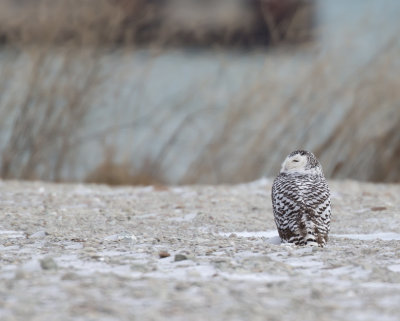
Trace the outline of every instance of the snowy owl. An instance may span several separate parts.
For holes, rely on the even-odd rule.
[[[330,218],[331,214],[330,201],[330,192],[320,164],[314,155],[310,152],[302,150],[298,150],[289,154],[283,162],[279,175],[275,178],[272,188],[272,202],[275,222],[280,236],[283,242],[293,243],[297,245],[311,245],[323,247],[327,243],[330,226]]]

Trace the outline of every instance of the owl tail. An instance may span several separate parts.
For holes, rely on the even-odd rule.
[[[304,210],[300,214],[298,223],[300,235],[299,240],[299,245],[303,245],[316,246],[322,247],[325,245],[326,241],[324,237],[324,233],[318,228],[319,225],[317,221],[317,217],[313,209],[308,208],[304,208]]]

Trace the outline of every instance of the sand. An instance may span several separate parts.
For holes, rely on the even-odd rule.
[[[63,185],[33,182],[0,181],[0,320],[303,320],[400,320],[400,185],[367,184],[350,181],[331,181],[333,215],[330,239],[327,248],[302,247],[280,244],[273,220],[270,193],[272,179],[262,179],[252,183],[228,186],[146,187],[112,187],[93,185]]]

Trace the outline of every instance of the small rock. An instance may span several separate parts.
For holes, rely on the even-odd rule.
[[[141,264],[131,264],[130,268],[131,268],[132,271],[139,272],[146,272],[150,269],[147,265]]]
[[[95,247],[89,246],[85,246],[84,248],[84,252],[91,254],[93,253],[97,253],[97,249]]]
[[[104,238],[104,241],[111,242],[119,241],[121,239],[120,236],[121,235],[116,234],[115,235],[111,235]]]
[[[131,234],[114,234],[116,235],[111,235],[104,238],[104,241],[111,242],[117,242],[121,241],[126,242],[131,242],[133,243],[137,241],[137,239],[135,235]]]
[[[56,270],[58,267],[56,263],[52,257],[46,257],[40,260],[40,265],[42,269],[47,270]]]
[[[375,207],[371,207],[371,210],[374,211],[383,211],[387,209],[385,206],[377,206]]]
[[[175,285],[175,289],[178,291],[183,291],[189,288],[190,286],[190,284],[182,282],[180,282]]]
[[[187,273],[186,273],[188,277],[196,278],[200,278],[201,276],[202,275],[198,272],[194,270],[189,270],[191,271],[187,271]]]
[[[72,238],[71,241],[74,242],[85,242],[86,240],[87,239],[79,238]]]
[[[21,269],[24,271],[22,272],[31,273],[42,270],[41,269],[40,263],[37,259],[33,259],[29,261],[22,265]]]
[[[311,252],[314,253],[322,250],[322,247],[316,246],[312,246],[311,248]]]
[[[319,289],[313,288],[311,291],[311,297],[314,299],[320,299],[322,297],[322,293]]]
[[[68,272],[64,274],[61,278],[61,280],[77,280],[79,279],[79,275],[73,272]]]
[[[47,236],[48,235],[49,235],[45,230],[41,230],[39,231],[38,231],[32,234],[32,236],[31,234],[29,238],[43,238]]]
[[[90,258],[100,261],[104,261],[104,257],[100,254],[96,253],[92,253],[91,255],[90,253]]]
[[[165,258],[171,256],[169,255],[171,254],[166,251],[163,250],[159,252],[159,258]]]
[[[176,254],[174,258],[175,263],[176,262],[180,261],[187,260],[187,256],[186,256],[182,254]]]
[[[23,270],[21,269],[17,269],[19,270],[16,270],[14,277],[15,280],[19,280],[27,278],[28,274]]]
[[[71,250],[78,249],[82,249],[83,247],[82,243],[77,243],[73,244],[70,244],[65,246],[64,248],[67,249]]]

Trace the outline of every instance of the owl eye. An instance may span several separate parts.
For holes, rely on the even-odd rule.
[[[294,159],[293,162],[299,162],[299,160]]]

